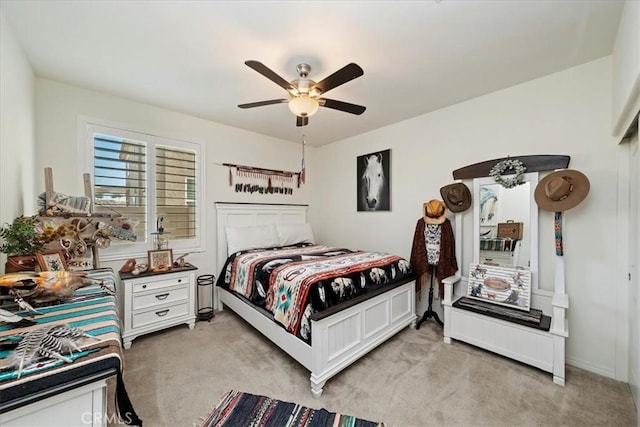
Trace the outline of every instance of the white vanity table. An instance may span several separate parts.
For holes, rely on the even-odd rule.
[[[468,279],[460,274],[444,279],[444,342],[450,343],[454,340],[459,340],[530,365],[553,374],[554,384],[565,385],[565,341],[568,336],[568,325],[566,317],[568,302],[564,281],[564,259],[556,256],[554,291],[545,291],[538,288],[538,208],[533,198],[533,192],[538,181],[538,171],[566,168],[569,160],[568,156],[524,156],[512,158],[521,160],[530,172],[524,175],[528,183],[529,204],[529,216],[525,222],[525,235],[523,242],[528,243],[526,263],[521,259],[521,266],[530,268],[532,280],[532,296],[534,301],[547,300],[552,312],[545,312],[545,316],[551,316],[551,324],[549,330],[539,329],[456,307],[454,304],[458,298],[465,295]],[[480,225],[481,211],[479,202],[480,186],[493,183],[492,178],[487,177],[489,169],[504,158],[465,167],[454,172],[454,179],[466,179],[473,178],[474,198],[473,218],[474,226],[473,234],[462,229],[462,213],[455,216],[456,257],[460,260],[464,233],[467,241],[473,236],[473,262],[481,261],[480,240],[481,229]],[[548,162],[539,165],[534,158],[546,157]],[[464,173],[474,166],[473,176]],[[462,171],[462,175],[456,176],[457,171]],[[468,268],[470,263],[466,262],[464,267]],[[486,173],[482,175],[483,165]]]

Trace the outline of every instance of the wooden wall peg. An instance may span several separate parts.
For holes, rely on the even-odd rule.
[[[45,188],[45,212],[51,205],[51,201],[53,197],[53,181],[52,168],[47,166],[44,170]]]

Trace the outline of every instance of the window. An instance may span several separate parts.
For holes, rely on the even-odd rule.
[[[122,256],[142,256],[151,246],[151,233],[156,231],[157,218],[162,217],[164,229],[169,241],[169,247],[175,250],[201,250],[201,237],[203,233],[200,221],[201,204],[199,200],[201,178],[200,167],[200,144],[171,139],[88,123],[84,140],[90,149],[86,156],[87,162],[86,169],[92,172],[93,182],[94,212],[98,213],[118,215],[128,218],[130,223],[135,224],[134,231],[137,237],[136,242],[113,239],[110,248],[101,251],[101,257],[116,259]]]

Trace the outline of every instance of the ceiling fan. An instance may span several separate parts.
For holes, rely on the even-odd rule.
[[[308,78],[311,68],[308,64],[299,64],[296,69],[299,75],[298,79],[288,82],[262,63],[254,60],[247,60],[245,64],[283,88],[289,93],[290,97],[285,99],[278,99],[242,104],[237,106],[244,109],[275,104],[288,103],[289,108],[296,116],[296,126],[304,126],[308,124],[309,117],[317,112],[320,106],[359,115],[365,111],[366,107],[341,101],[321,97],[322,95],[334,88],[363,75],[364,73],[361,67],[354,63],[350,63],[327,77],[318,83]]]

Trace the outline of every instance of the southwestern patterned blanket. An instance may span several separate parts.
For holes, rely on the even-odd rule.
[[[141,421],[135,412],[127,394],[122,377],[123,358],[120,334],[120,323],[117,312],[117,303],[115,295],[115,278],[112,269],[96,269],[87,273],[86,279],[92,279],[97,283],[76,289],[72,298],[62,303],[36,308],[40,314],[32,316],[25,312],[20,312],[14,307],[17,314],[36,323],[30,326],[0,322],[0,414],[25,404],[42,399],[42,394],[50,390],[66,389],[71,384],[117,375],[116,394],[116,408],[126,424],[141,425]],[[54,357],[42,357],[20,370],[9,363],[11,355],[15,348],[14,342],[24,334],[34,329],[55,325],[65,325],[83,330],[88,336],[79,345],[79,351],[64,355],[71,363],[66,363]]]
[[[311,318],[313,314],[358,296],[378,289],[390,283],[400,281],[412,275],[410,262],[398,256],[384,253],[366,252],[322,245],[299,244],[301,245],[241,251],[231,255],[227,260],[223,269],[224,274],[218,278],[217,285],[241,295],[254,304],[272,313],[274,320],[282,325],[286,330],[307,342],[310,342]]]

